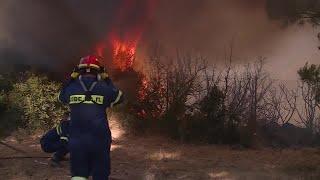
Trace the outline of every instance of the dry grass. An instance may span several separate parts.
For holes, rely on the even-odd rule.
[[[229,146],[197,145],[181,144],[163,138],[155,137],[136,137],[124,136],[119,127],[111,123],[113,132],[117,136],[112,147],[112,178],[117,179],[185,179],[275,179],[320,179],[320,151],[316,149],[284,150],[263,149],[257,150],[232,150]],[[44,159],[24,159],[20,160],[0,160],[0,177],[7,180],[16,179],[22,180],[33,179],[48,179],[57,180],[70,179],[68,162],[63,162],[63,168],[51,168],[48,164],[48,160]],[[7,142],[27,151],[32,155],[46,155],[41,152],[38,144],[37,138],[25,137],[23,141],[19,142],[13,137],[7,139]],[[17,156],[15,152],[4,147],[0,146],[0,157]]]

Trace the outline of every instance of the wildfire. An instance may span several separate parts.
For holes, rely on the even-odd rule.
[[[133,68],[134,64],[135,64],[137,48],[141,38],[151,18],[155,8],[157,0],[122,0],[119,8],[114,15],[112,23],[109,27],[111,27],[106,35],[99,43],[96,47],[96,53],[100,56],[104,57],[106,55],[106,65],[114,69],[113,74],[120,76],[121,74],[121,79],[129,78],[133,84],[128,83],[123,85],[125,89],[127,85],[135,89],[127,89],[132,91],[131,96],[135,98],[137,105],[134,105],[132,111],[136,113],[139,117],[144,118],[151,113],[153,117],[160,113],[151,111],[147,101],[148,101],[148,96],[153,95],[150,91],[150,83],[147,79],[146,75],[139,71]],[[159,104],[156,102],[149,102],[150,105]]]
[[[132,38],[135,40],[122,40],[116,36],[114,35],[110,35],[110,38],[108,38],[110,42],[108,48],[111,48],[111,57],[112,65],[118,70],[122,71],[122,72],[133,68],[136,53],[138,38]],[[96,48],[96,54],[101,57],[104,57],[104,52],[107,47],[106,43],[102,43],[98,44]]]
[[[137,97],[139,102],[143,104],[146,99],[148,94],[148,81],[145,75],[141,75],[140,78],[141,82],[140,83],[140,89],[138,91],[138,97]],[[142,107],[140,107],[137,113],[138,117],[142,118],[146,118],[147,114],[146,109],[145,109]]]
[[[136,52],[136,47],[137,45],[136,41],[122,41],[118,39],[113,39],[112,42],[112,48],[113,50],[112,55],[112,59],[113,63],[116,67],[122,71],[124,71],[132,68],[132,67],[134,63]]]
[[[96,47],[96,53],[100,56],[104,57],[105,50],[107,50],[109,57],[109,52],[111,52],[112,64],[117,69],[124,71],[128,70],[133,68],[138,43],[147,25],[150,20],[155,8],[157,0],[122,0],[118,10],[115,12],[113,22],[110,27],[111,27],[110,31],[104,39],[103,38]]]
[[[144,75],[141,79],[140,88],[138,94],[138,98],[141,102],[142,101],[146,99],[148,86],[149,83],[146,77]]]

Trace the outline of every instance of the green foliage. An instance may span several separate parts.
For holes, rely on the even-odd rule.
[[[8,79],[7,76],[1,75],[0,76],[0,114],[4,112],[5,111],[7,107],[6,102],[7,104],[6,100],[7,102],[7,97],[6,95],[8,91],[12,88],[12,85]]]
[[[0,137],[3,137],[9,134],[13,131],[20,127],[23,127],[23,122],[21,118],[21,117],[23,113],[21,110],[16,107],[11,106],[10,108],[6,108],[6,110],[1,112],[0,115],[1,120],[0,121]]]
[[[320,83],[320,65],[316,65],[314,64],[308,65],[310,64],[306,63],[305,66],[300,69],[299,69],[298,73],[302,81],[303,81],[309,84],[315,85],[319,83]]]
[[[10,81],[9,77],[4,75],[0,75],[0,90],[1,92],[5,92],[9,91],[12,87],[12,83]]]
[[[315,92],[315,97],[318,104],[320,104],[320,65],[316,65],[314,64],[308,65],[310,64],[306,63],[305,66],[300,69],[299,69],[298,73],[300,77],[300,78],[303,82],[307,83],[308,86],[312,87],[312,88]]]
[[[48,129],[54,126],[61,118],[65,109],[63,108],[57,100],[60,84],[50,81],[45,77],[35,75],[31,73],[24,73],[25,80],[18,82],[13,85],[13,89],[10,91],[8,96],[9,106],[10,109],[19,109],[21,112],[21,117],[23,124],[28,130],[33,131],[39,129]]]
[[[224,104],[224,95],[222,91],[216,86],[214,86],[209,92],[209,93],[201,102],[201,106],[200,111],[205,114],[205,117],[207,128],[203,131],[206,132],[208,141],[213,143],[213,142],[217,143],[223,139],[224,129],[226,118],[225,114],[226,112]]]
[[[4,110],[5,111],[6,108],[5,95],[3,92],[0,92],[0,112],[1,114]]]
[[[20,120],[18,119],[21,119],[17,116],[19,113],[18,109],[14,108],[15,107],[9,108],[8,97],[8,90],[9,92],[12,88],[12,83],[9,75],[0,75],[0,137],[4,136],[5,135],[9,132],[10,132],[19,126]]]

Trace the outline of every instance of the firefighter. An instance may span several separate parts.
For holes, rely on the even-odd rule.
[[[68,142],[69,126],[70,118],[69,113],[64,113],[64,117],[60,123],[54,128],[50,130],[44,135],[42,137],[40,140],[41,147],[44,152],[49,153],[54,153],[51,159],[51,165],[55,166],[60,166],[60,161],[65,160],[65,156],[69,153],[68,146]]]
[[[106,109],[115,106],[123,101],[123,93],[115,87],[104,70],[99,61],[99,58],[95,56],[87,56],[80,59],[80,63],[71,75],[72,79],[62,89],[59,96],[59,99],[62,103],[69,104],[71,111],[71,117],[69,141],[71,168],[72,180],[87,180],[91,174],[93,179],[94,180],[104,180],[108,179],[110,172],[110,156],[111,134],[107,120]]]

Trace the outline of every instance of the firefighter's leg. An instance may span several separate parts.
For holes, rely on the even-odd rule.
[[[89,164],[90,162],[89,155],[87,149],[89,147],[87,147],[79,141],[75,140],[77,141],[70,140],[69,149],[70,147],[70,160],[71,166],[72,180],[84,180],[88,178],[90,174]]]
[[[93,157],[92,168],[92,176],[93,180],[104,180],[109,178],[110,172],[110,143],[109,143],[104,146],[101,147],[99,151],[95,152],[95,153]]]
[[[57,160],[57,161],[61,161],[65,159],[65,157],[69,152],[69,151],[66,147],[62,147],[62,148],[55,152],[53,156],[53,158]]]
[[[80,177],[72,177],[72,179],[70,180],[88,180],[88,178]]]
[[[48,138],[42,138],[40,141],[41,147],[44,152],[48,153],[52,153],[56,152],[60,147],[61,149],[61,145],[59,141],[52,141]]]

